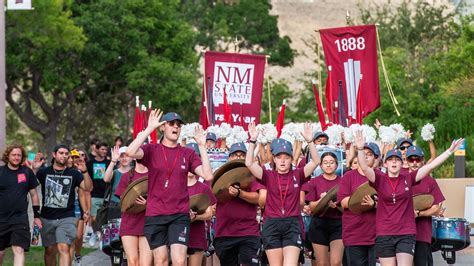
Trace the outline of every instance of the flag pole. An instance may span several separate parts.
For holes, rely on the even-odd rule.
[[[271,86],[270,81],[269,74],[267,74],[267,84],[268,100],[268,104],[269,118],[269,122],[272,123],[272,119],[271,102]],[[271,56],[267,55],[265,57],[265,66],[268,66],[268,58]]]

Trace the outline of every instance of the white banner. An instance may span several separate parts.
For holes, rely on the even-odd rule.
[[[31,4],[31,0],[8,0],[7,5],[7,9],[10,10],[30,10],[32,9]]]

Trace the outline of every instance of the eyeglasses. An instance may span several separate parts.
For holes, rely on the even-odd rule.
[[[418,157],[412,157],[408,158],[408,161],[411,163],[418,163],[422,162],[422,159]]]
[[[336,161],[324,161],[320,164],[327,165],[332,165],[336,164]]]
[[[400,149],[399,150],[403,151],[404,150],[409,148],[410,147],[412,146],[402,146],[398,148]]]
[[[180,128],[182,126],[181,122],[177,120],[172,120],[174,121],[169,121],[166,123],[170,126],[175,126],[175,125]]]

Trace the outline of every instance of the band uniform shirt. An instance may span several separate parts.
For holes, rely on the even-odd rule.
[[[336,176],[335,180],[328,180],[321,175],[313,178],[308,182],[308,193],[305,198],[309,201],[318,201],[321,197],[320,198],[321,193],[327,192],[340,183],[342,177]],[[324,218],[341,219],[342,214],[337,208],[333,208],[329,207],[325,213],[320,217]]]

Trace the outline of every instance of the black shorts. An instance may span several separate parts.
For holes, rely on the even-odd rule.
[[[432,244],[420,241],[416,241],[415,248],[414,261],[414,265],[417,266],[430,266],[434,265],[433,263],[433,259],[431,245]]]
[[[385,258],[390,257],[395,257],[397,253],[405,253],[413,255],[415,250],[415,235],[398,235],[394,236],[376,236],[376,253],[377,257]]]
[[[188,247],[187,251],[187,255],[194,255],[194,254],[199,252],[203,252],[205,250],[198,248],[192,248]]]
[[[242,264],[247,265],[258,265],[259,261],[259,255],[261,247],[261,241],[260,237],[256,236],[243,236],[241,237],[221,237],[214,239],[214,245],[216,253],[220,261],[221,265],[238,265]]]
[[[18,246],[22,248],[26,251],[28,251],[30,246],[30,242],[31,234],[29,227],[28,220],[22,222],[13,224],[9,223],[0,223],[0,251],[4,250],[9,247],[14,246]]]
[[[325,218],[321,218],[317,217],[318,218],[313,218],[310,226],[309,231],[308,237],[311,242],[317,244],[323,245],[328,247],[331,242],[335,240],[342,239],[342,219]]]
[[[161,246],[165,245],[180,244],[188,246],[189,239],[190,223],[190,219],[188,214],[172,214],[174,215],[152,216],[145,216],[144,234],[152,250]]]
[[[359,246],[345,246],[344,249],[345,256],[346,258],[347,266],[376,266],[375,245],[361,245]]]
[[[277,248],[282,248],[288,246],[295,246],[302,249],[302,238],[301,236],[302,232],[298,217],[288,217],[286,218],[267,218],[263,226],[262,235],[262,239],[264,250],[272,249]]]

